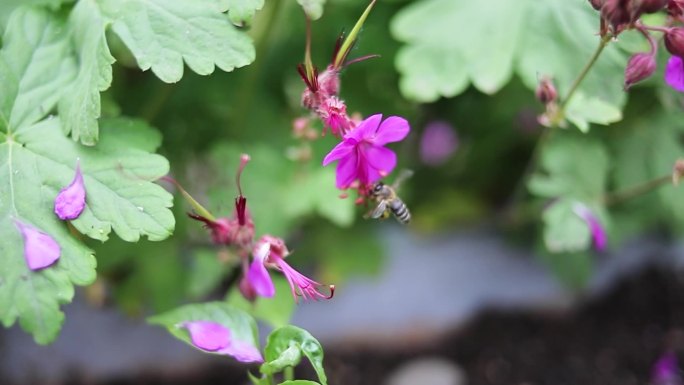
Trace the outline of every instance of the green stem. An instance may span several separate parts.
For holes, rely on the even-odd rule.
[[[566,108],[579,86],[602,53],[605,48],[612,38],[610,35],[606,34],[600,38],[599,44],[591,57],[572,84],[566,95],[562,100],[557,111],[550,120],[552,126],[557,127],[564,119]]]
[[[650,192],[666,184],[671,183],[672,179],[672,175],[668,174],[627,188],[605,194],[603,198],[603,203],[607,206],[616,205],[635,198]]]
[[[289,366],[285,368],[283,372],[284,378],[284,380],[289,381],[295,380],[294,379],[294,368],[291,366]]]

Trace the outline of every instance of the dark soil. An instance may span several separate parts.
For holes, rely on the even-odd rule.
[[[444,336],[438,341],[415,343],[400,343],[394,347],[326,346],[326,365],[329,381],[333,385],[382,385],[387,375],[403,364],[417,357],[440,356],[452,361],[465,371],[468,384],[583,385],[632,385],[649,383],[652,365],[665,350],[674,348],[680,357],[684,343],[684,278],[671,271],[648,270],[620,284],[608,295],[585,304],[573,312],[554,314],[535,312],[509,312],[491,311],[484,313],[464,328]],[[133,378],[123,377],[100,382],[82,381],[75,378],[69,384],[145,385],[245,384],[244,367],[227,364],[199,369],[193,373],[157,374],[151,373]],[[304,370],[303,376],[311,378],[311,374]]]

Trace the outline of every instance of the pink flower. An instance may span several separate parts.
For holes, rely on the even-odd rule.
[[[346,106],[343,101],[333,96],[323,101],[320,113],[322,119],[326,127],[329,127],[333,135],[338,137],[348,132],[352,128],[353,124],[347,115],[346,110]]]
[[[573,205],[573,209],[574,213],[584,220],[589,228],[593,239],[594,247],[599,251],[605,250],[607,243],[607,236],[605,230],[598,219],[591,210],[585,205],[578,202]]]
[[[54,204],[54,211],[61,220],[72,220],[79,217],[85,206],[86,193],[83,178],[80,167],[80,165],[77,160],[75,175],[71,183],[66,187],[62,189],[55,199]]]
[[[458,139],[453,128],[449,123],[441,121],[435,121],[430,123],[426,126],[421,138],[420,147],[420,157],[423,163],[432,166],[439,166],[448,160],[451,155],[455,152],[458,145]]]
[[[291,288],[291,292],[296,301],[300,297],[307,299],[331,299],[334,293],[334,285],[329,285],[330,294],[326,295],[318,290],[323,285],[305,276],[297,271],[285,262],[285,258],[290,254],[283,240],[279,238],[268,235],[263,235],[255,245],[253,254],[254,258],[247,275],[247,279],[258,294],[262,296],[271,297],[275,292],[275,288],[266,268],[266,266],[272,266],[280,270],[287,280]]]
[[[264,362],[260,352],[251,344],[233,339],[230,330],[222,324],[210,321],[201,321],[192,321],[182,324],[188,331],[193,345],[202,350],[219,354],[229,355],[241,362]]]
[[[365,187],[378,180],[392,171],[396,165],[396,153],[384,147],[385,144],[404,140],[410,129],[407,120],[393,115],[381,122],[382,114],[376,114],[364,120],[344,136],[343,141],[336,146],[323,160],[324,167],[334,161],[339,160],[336,171],[336,186],[341,189],[346,189],[355,181],[359,181],[361,185]]]
[[[682,59],[678,56],[672,55],[668,61],[665,70],[665,79],[666,83],[674,89],[680,92],[684,92],[684,63]]]
[[[673,351],[667,351],[657,360],[653,367],[652,372],[651,383],[654,385],[682,385],[682,379],[679,373],[679,368],[677,362],[677,357]]]
[[[13,221],[22,234],[24,242],[24,257],[29,268],[34,271],[45,268],[55,263],[60,257],[61,250],[59,245],[51,236],[28,224],[23,223],[17,220]]]

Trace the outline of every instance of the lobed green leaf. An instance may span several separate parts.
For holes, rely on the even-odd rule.
[[[303,354],[309,360],[315,371],[321,384],[327,385],[327,378],[323,366],[323,350],[319,342],[307,331],[291,325],[277,329],[270,334],[265,349],[265,362],[260,369],[263,374],[272,374],[280,371],[289,366],[297,366]]]

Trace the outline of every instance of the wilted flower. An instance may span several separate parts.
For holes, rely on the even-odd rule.
[[[344,136],[343,140],[323,159],[323,166],[327,165],[334,161],[339,160],[336,171],[336,186],[341,189],[346,189],[355,181],[359,181],[362,187],[366,187],[391,172],[396,165],[396,154],[383,146],[388,143],[403,140],[409,132],[410,128],[406,120],[397,116],[392,116],[382,121],[382,114],[377,114],[371,116],[360,123]]]
[[[188,330],[193,345],[202,350],[219,354],[229,355],[241,362],[264,362],[260,352],[251,344],[233,339],[231,333],[230,329],[221,324],[210,321],[201,321],[192,321],[183,323],[182,326]]]
[[[651,76],[655,71],[657,66],[654,54],[650,52],[635,53],[629,60],[625,70],[624,86],[625,90],[629,89],[632,85],[641,81]]]
[[[81,172],[80,165],[77,160],[75,174],[73,180],[68,186],[62,189],[55,199],[54,204],[54,211],[61,220],[72,220],[78,218],[85,207],[86,193],[83,177]]]
[[[682,385],[682,379],[680,375],[676,356],[673,351],[666,351],[656,362],[653,367],[651,383],[654,385]]]
[[[289,283],[293,297],[297,300],[299,296],[305,299],[331,299],[334,293],[334,285],[329,286],[330,291],[329,295],[324,294],[319,291],[319,287],[325,286],[305,276],[297,271],[285,262],[285,258],[290,254],[283,240],[279,238],[268,235],[263,235],[255,245],[253,253],[254,259],[248,273],[247,278],[256,292],[260,295],[268,297],[272,296],[275,292],[272,281],[265,266],[272,266],[281,271]]]
[[[684,92],[684,63],[681,57],[672,55],[666,65],[665,71],[665,75],[664,75],[666,83],[674,89],[680,92]]]
[[[420,145],[420,157],[423,163],[432,166],[437,166],[442,164],[447,161],[452,154],[456,151],[458,144],[458,138],[453,128],[449,123],[441,121],[433,121],[426,126],[421,138]]]
[[[61,252],[59,244],[49,235],[30,225],[15,219],[14,223],[20,231],[23,237],[24,243],[24,257],[29,268],[34,271],[45,268],[55,263],[60,257]]]
[[[326,127],[330,128],[332,134],[339,137],[347,132],[351,129],[353,124],[347,115],[346,110],[346,106],[343,101],[336,97],[332,96],[325,99],[322,104],[320,110],[320,116]]]
[[[587,206],[578,202],[573,205],[573,212],[585,221],[590,231],[593,241],[594,247],[599,251],[605,250],[607,243],[607,236],[605,230],[599,220]]]

